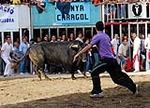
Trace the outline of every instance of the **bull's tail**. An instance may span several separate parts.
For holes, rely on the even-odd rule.
[[[17,60],[17,64],[18,63],[24,59],[27,55],[29,52],[31,47],[29,47],[23,57]]]

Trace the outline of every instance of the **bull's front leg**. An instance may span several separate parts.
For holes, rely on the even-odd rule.
[[[35,65],[33,65],[33,67],[35,71],[38,76],[38,78],[41,80],[39,81],[43,80],[41,78],[41,74],[39,68]]]
[[[40,71],[38,69],[37,73],[38,77],[40,80],[41,81],[42,80]]]
[[[40,74],[42,75],[43,73],[43,77],[44,76],[46,80],[51,80],[45,73],[43,68],[40,68]]]
[[[46,80],[52,80],[47,76],[44,72],[44,76]]]

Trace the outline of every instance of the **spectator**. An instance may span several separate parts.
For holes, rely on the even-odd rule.
[[[141,0],[126,0],[130,3],[140,2],[139,1]]]
[[[109,17],[110,19],[110,9],[109,0],[105,0],[102,4],[104,4],[104,8],[105,18],[105,22],[108,21]]]
[[[126,0],[118,0],[119,5],[118,3],[117,8],[117,14],[118,18],[126,18]]]
[[[15,58],[20,58],[20,54],[19,47],[20,46],[19,42],[15,41],[17,42],[14,42],[14,51],[18,54],[13,56],[17,57]]]
[[[113,19],[116,17],[116,8],[115,4],[117,3],[117,0],[109,0],[110,6],[110,18]]]
[[[120,44],[118,51],[118,56],[122,64],[122,72],[126,72],[125,69],[126,71],[125,67],[126,69],[126,63],[127,65],[126,61],[128,58],[128,54],[127,56],[128,52],[128,43],[127,39],[123,39],[122,44]]]
[[[0,4],[11,4],[13,3],[9,0],[0,0]]]
[[[70,10],[71,2],[72,1],[67,0],[69,1],[65,0],[57,0],[56,5],[57,9],[58,8],[62,15],[62,18],[65,19],[66,18],[65,15],[68,15]]]
[[[55,35],[52,35],[51,37],[51,41],[49,42],[57,42],[57,39]]]
[[[93,45],[92,48],[91,53],[92,51],[92,64],[93,62],[92,66],[93,68],[97,66],[100,62],[99,63],[100,59],[98,52],[98,49],[96,45]]]
[[[85,73],[83,74],[88,75],[89,75],[92,68],[92,62],[93,64],[92,60],[92,56],[91,49],[89,49],[86,54],[86,60]],[[86,34],[86,39],[85,43],[88,44],[90,43],[91,38],[87,38],[90,37],[88,35],[90,34]]]
[[[145,66],[144,64],[145,62],[146,56],[145,43],[145,36],[146,35],[142,34],[140,36],[141,41],[140,48],[140,69],[141,71],[145,71],[145,67],[144,69]]]
[[[20,67],[19,65],[20,69],[19,70],[21,75],[22,75],[29,72],[29,68],[28,70],[27,68],[29,64],[29,59],[30,58],[26,57],[20,62]],[[22,58],[25,54],[29,46],[29,42],[28,44],[27,39],[24,35],[22,42],[19,47],[19,50],[21,54],[21,56]]]
[[[12,0],[12,4],[15,5],[20,5],[21,3],[21,1],[19,0]]]
[[[13,59],[18,60],[19,58],[21,58],[21,54],[20,55],[19,46],[20,45],[19,42],[16,41],[16,42],[14,42],[14,47],[13,48],[14,48],[14,50],[16,52],[16,54],[13,54],[13,57],[12,57]],[[17,73],[17,71],[19,71],[19,70],[17,70],[18,68],[15,68],[15,71]],[[16,55],[16,54],[18,54]]]
[[[112,38],[111,42],[114,52],[114,53],[117,58],[118,50],[119,42],[119,38],[120,38],[118,34],[115,34],[113,40]]]
[[[45,61],[44,66],[44,72],[47,73],[49,72],[49,65],[45,59],[44,63]],[[49,42],[48,35],[45,35],[43,41],[45,42]]]
[[[29,30],[28,29],[24,29],[23,32],[23,36],[28,37],[29,35]],[[25,0],[25,2],[26,2],[26,1]]]
[[[73,41],[75,38],[73,33],[70,33],[68,40],[69,41]]]
[[[1,52],[1,56],[4,61],[6,64],[4,72],[4,77],[9,76],[13,73],[13,69],[10,67],[12,66],[11,61],[10,53],[14,50],[13,47],[12,43],[11,45],[11,40],[10,36],[7,36],[6,38],[6,42],[2,45]]]
[[[79,31],[78,36],[75,40],[79,40],[79,41],[83,42],[83,40],[84,38],[82,33],[80,32]]]
[[[100,5],[103,1],[101,0],[93,0],[93,4],[96,6]]]
[[[141,41],[139,37],[138,37],[136,33],[133,33],[132,36],[134,40],[133,45],[133,56],[134,66],[134,70],[135,68],[134,72],[139,72],[139,63],[140,51],[140,47]]]
[[[64,33],[61,38],[61,42],[66,41],[67,41],[66,35]]]
[[[57,40],[57,42],[61,42],[61,37],[58,37]]]
[[[48,35],[45,35],[43,41],[48,42],[49,42]]]
[[[150,71],[150,54],[149,56],[150,52],[150,34],[148,34],[148,36],[146,40],[145,41],[145,46],[147,58],[146,61],[146,70],[149,71]]]
[[[80,32],[79,31],[78,36],[75,40],[77,40],[81,42],[83,42],[83,40],[84,38],[82,33]],[[79,69],[76,71],[80,74],[82,74],[82,73]]]
[[[36,0],[34,4],[36,4],[36,7],[39,14],[43,12],[43,11],[47,11],[46,10],[45,6],[46,8],[46,4],[45,0]]]
[[[43,42],[42,41],[41,37],[37,37],[37,43]]]

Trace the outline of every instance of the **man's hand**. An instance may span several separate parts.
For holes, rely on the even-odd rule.
[[[79,56],[77,53],[74,57],[73,62],[75,62]]]

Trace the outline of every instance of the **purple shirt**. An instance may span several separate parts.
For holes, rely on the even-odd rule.
[[[111,46],[110,39],[108,35],[102,31],[99,31],[92,39],[90,44],[95,45],[97,45],[99,54],[100,54],[100,57],[104,58],[102,57],[110,58],[114,58],[111,48]]]

